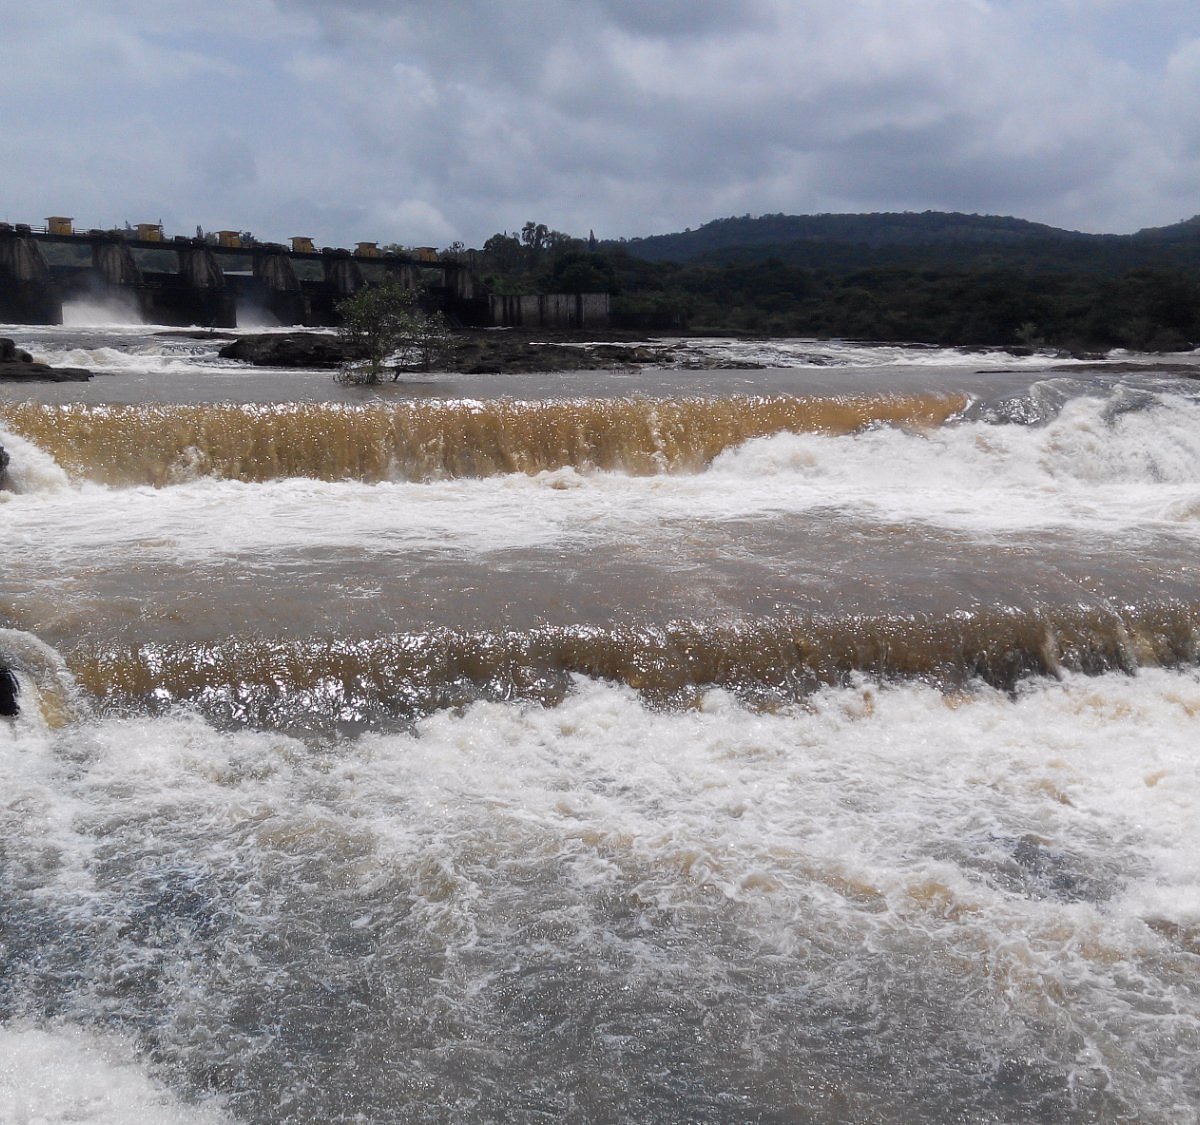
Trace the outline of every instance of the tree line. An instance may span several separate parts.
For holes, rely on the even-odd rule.
[[[1117,347],[1157,351],[1184,350],[1200,342],[1200,224],[1194,221],[1136,236],[1089,236],[1014,220],[938,215],[872,229],[865,220],[898,216],[832,216],[841,228],[871,241],[844,242],[810,233],[802,243],[774,243],[758,224],[784,229],[786,216],[720,221],[738,229],[723,229],[688,260],[666,260],[658,243],[648,257],[638,252],[653,240],[606,242],[576,238],[531,221],[514,233],[498,232],[473,254],[478,272],[497,293],[609,292],[616,326],[633,329],[892,340],[949,345],[1048,346],[1084,351]],[[685,255],[684,232],[670,248]]]

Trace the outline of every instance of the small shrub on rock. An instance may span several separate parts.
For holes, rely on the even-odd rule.
[[[395,381],[404,371],[429,371],[444,360],[450,349],[451,334],[441,313],[426,313],[420,308],[417,293],[393,282],[369,286],[339,303],[337,307],[342,319],[339,334],[348,352],[364,357],[344,362],[335,377],[343,384],[373,384],[381,382],[388,372]]]

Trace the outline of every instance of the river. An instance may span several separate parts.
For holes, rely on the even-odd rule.
[[[1200,1104],[1200,670],[1200,384],[1147,358],[1110,372],[1052,359],[810,341],[689,341],[676,368],[498,376],[426,375],[367,389],[339,387],[327,372],[259,370],[216,358],[216,342],[138,326],[0,327],[39,358],[97,371],[90,384],[0,384],[0,442],[13,461],[0,500],[0,662],[18,673],[21,714],[0,721],[0,1120],[74,1122],[1193,1122]]]

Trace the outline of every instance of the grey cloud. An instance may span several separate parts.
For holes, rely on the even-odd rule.
[[[889,206],[918,209],[962,209],[961,200],[970,200],[970,211],[1017,211],[1038,206],[1044,199],[1057,197],[1105,171],[1103,156],[1089,150],[1072,153],[1073,159],[1044,160],[1033,157],[1020,158],[980,142],[973,122],[956,116],[929,127],[866,132],[823,156],[819,176],[832,192],[856,208],[871,209]]]
[[[360,0],[355,10],[379,18],[387,10],[393,46],[411,66],[426,60],[442,86],[485,96],[501,125],[494,145],[476,134],[468,148],[457,142],[454,118],[415,106],[407,114],[408,150],[421,137],[423,157],[436,159],[429,137],[440,137],[452,164],[468,168],[480,192],[525,199],[527,211],[577,214],[580,205],[559,195],[563,185],[589,182],[618,222],[622,198],[642,195],[645,181],[657,181],[662,197],[685,195],[714,207],[733,197],[752,210],[766,180],[777,195],[779,169],[801,165],[829,176],[823,192],[844,197],[886,195],[889,186],[910,196],[936,185],[939,198],[1006,182],[1021,186],[1019,177],[995,177],[1006,156],[996,120],[1034,110],[1034,97],[1026,105],[985,32],[1004,29],[986,10],[978,11],[961,36],[911,19],[920,10],[950,21],[955,5],[856,5],[839,19],[830,5],[788,6],[726,3],[654,6],[604,0],[572,6],[569,19],[531,23],[527,3],[499,7],[480,3],[445,4],[417,15],[411,4],[382,8]],[[1036,193],[992,191],[988,199],[1030,200]],[[985,136],[993,148],[981,159],[972,153],[972,139]],[[718,44],[703,38],[705,29],[729,32]],[[1009,43],[1010,64],[1029,65]],[[459,96],[459,111],[483,99]],[[937,146],[920,137],[941,130]],[[523,157],[516,169],[509,157],[515,149]]]
[[[11,7],[28,74],[46,74],[66,58],[72,71],[48,98],[30,83],[11,83],[0,95],[9,148],[43,169],[42,184],[0,179],[12,207],[68,206],[125,209],[132,184],[192,225],[214,212],[275,237],[307,232],[320,240],[480,241],[494,230],[533,218],[570,230],[632,235],[693,225],[722,214],[782,210],[945,207],[1009,211],[1091,229],[1125,229],[1180,217],[1200,133],[1194,110],[1200,51],[1188,46],[1179,19],[1154,24],[1174,45],[1172,64],[1159,75],[1113,59],[1103,5],[1071,0],[724,0],[581,0],[554,6],[535,0],[214,0],[195,13],[180,0],[66,0],[57,14],[0,0],[0,15]],[[115,42],[147,68],[124,85],[105,81],[98,45]],[[124,131],[123,166],[91,174],[110,135]],[[1110,3],[1128,33],[1132,6]]]
[[[646,34],[669,38],[687,38],[721,31],[740,30],[764,16],[766,9],[764,5],[743,0],[660,0],[656,3],[647,3],[643,0],[597,0],[600,13],[606,13],[621,27],[635,34]]]
[[[225,131],[209,140],[192,156],[192,166],[197,179],[214,189],[243,188],[253,184],[257,177],[257,163],[255,149],[244,137],[236,137]]]

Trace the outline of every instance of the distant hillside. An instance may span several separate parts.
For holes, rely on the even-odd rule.
[[[1039,269],[1111,272],[1151,265],[1200,267],[1200,217],[1167,227],[1146,229],[1133,235],[1091,235],[1015,218],[926,211],[919,213],[831,214],[805,216],[773,215],[719,219],[694,230],[622,241],[619,246],[633,256],[649,261],[712,265],[743,264],[772,259],[789,266],[842,272],[872,267],[940,268],[988,263]]]
[[[799,242],[840,243],[870,247],[995,243],[1008,244],[1073,236],[1053,227],[1012,218],[926,211],[921,213],[899,213],[741,216],[714,220],[695,230],[628,240],[625,245],[630,252],[648,260],[692,261],[721,250],[773,250]],[[1088,237],[1073,233],[1074,238]]]
[[[1200,214],[1189,219],[1168,226],[1156,228],[1145,228],[1128,237],[1132,242],[1147,244],[1182,244],[1200,241]]]
[[[497,293],[609,292],[614,326],[627,330],[880,340],[969,346],[1054,347],[1085,354],[1116,348],[1165,352],[1200,348],[1200,218],[1122,236],[1085,234],[1009,217],[926,212],[914,213],[742,217],[717,220],[694,231],[595,245],[528,222],[519,235],[495,234],[474,258],[482,280]]]

